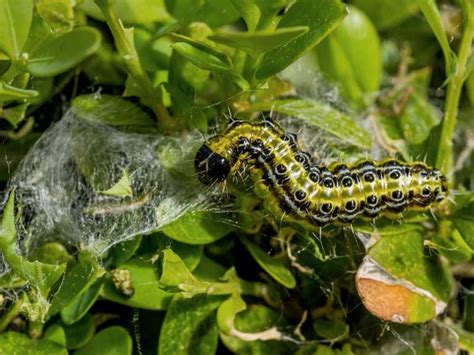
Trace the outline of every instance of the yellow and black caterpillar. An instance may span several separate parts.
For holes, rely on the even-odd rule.
[[[385,212],[401,212],[407,209],[423,210],[443,200],[447,194],[447,180],[438,170],[428,167],[423,162],[404,163],[392,159],[376,162],[365,160],[349,166],[345,164],[335,164],[328,168],[311,163],[309,154],[300,150],[295,133],[286,133],[275,123],[267,119],[259,123],[235,121],[221,134],[210,138],[198,151],[195,158],[195,169],[201,182],[208,185],[225,180],[244,166],[248,168],[255,185],[255,193],[263,199],[272,213],[277,216],[283,216],[297,223],[312,226],[320,226],[334,222],[349,223],[359,216],[374,218]]]

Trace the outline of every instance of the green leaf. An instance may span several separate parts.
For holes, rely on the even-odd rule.
[[[9,56],[12,61],[16,60],[20,55],[29,33],[32,20],[33,10],[33,0],[0,0],[0,52],[3,51]]]
[[[201,245],[192,245],[176,241],[169,238],[160,233],[155,237],[158,240],[161,250],[170,249],[177,254],[186,266],[189,271],[193,271],[199,263],[203,255],[203,251],[204,247]]]
[[[278,282],[284,286],[288,288],[294,288],[296,285],[296,281],[294,277],[288,268],[283,262],[276,260],[270,256],[253,243],[245,239],[241,239],[243,243],[260,266],[273,278]]]
[[[81,27],[56,38],[49,38],[31,50],[28,54],[29,56],[27,65],[27,69],[30,73],[39,77],[45,77],[57,75],[66,71],[77,65],[90,55],[97,51],[101,42],[101,36],[99,31],[91,27]]]
[[[156,267],[151,260],[135,257],[120,266],[120,269],[124,269],[129,271],[131,276],[131,282],[134,292],[132,297],[126,298],[118,292],[111,280],[107,280],[101,294],[101,296],[111,301],[126,305],[130,307],[135,307],[153,310],[163,310],[167,308],[171,300],[173,295],[162,290],[157,278]]]
[[[179,42],[172,45],[173,49],[193,63],[193,64],[202,69],[212,71],[218,73],[234,82],[243,90],[247,90],[249,86],[248,82],[239,74],[233,71],[229,65],[216,56],[201,50],[187,43]]]
[[[76,97],[73,101],[72,106],[73,112],[78,116],[87,120],[114,126],[157,126],[153,119],[136,105],[127,100],[116,96],[104,94],[87,94]]]
[[[216,324],[215,311],[222,301],[222,297],[203,295],[198,295],[189,299],[183,298],[181,294],[177,294],[170,305],[160,332],[158,354],[167,355],[180,354],[184,355],[189,354],[213,354],[216,352],[218,340],[218,333]]]
[[[210,0],[165,0],[168,11],[182,24],[193,22],[203,22],[212,27],[218,27],[235,22],[239,16],[238,12],[234,9],[229,0],[222,0],[218,1]]]
[[[66,335],[66,342],[67,348],[73,350],[78,349],[82,347],[91,340],[93,336],[95,331],[95,327],[93,317],[89,314],[87,314],[77,322],[71,325],[63,325],[63,328]]]
[[[30,261],[37,261],[48,264],[52,264],[73,263],[75,260],[73,256],[68,253],[66,249],[62,244],[55,242],[50,242],[42,245],[32,251],[29,257]]]
[[[108,189],[107,190],[99,191],[101,193],[105,195],[108,195],[118,197],[132,197],[133,195],[130,179],[126,170],[124,170],[122,176],[118,182]]]
[[[265,110],[281,113],[299,118],[334,135],[344,141],[349,143],[366,149],[370,148],[372,144],[372,140],[370,135],[350,118],[344,114],[324,103],[314,101],[299,99],[291,99],[287,100],[279,100],[269,103],[254,105],[252,109]]]
[[[449,236],[441,235],[441,233],[436,233],[433,237],[432,242],[434,243],[434,247],[445,257],[449,260],[454,263],[460,263],[467,262],[471,259],[474,254],[473,250],[469,246],[458,231],[454,230]]]
[[[23,103],[25,104],[20,104],[12,107],[4,108],[1,110],[3,111],[0,116],[1,117],[5,119],[15,128],[17,128],[19,123],[20,123],[24,120],[26,113],[27,110],[29,106],[29,103]]]
[[[211,55],[219,58],[223,62],[230,66],[232,62],[226,54],[207,43],[213,43],[208,41],[206,42],[195,39],[190,37],[175,33],[171,33],[170,36],[178,42],[183,42],[188,44],[198,49]]]
[[[73,266],[66,274],[64,279],[54,297],[48,314],[52,316],[58,313],[66,306],[82,295],[103,273],[103,269],[99,264],[95,256],[84,250],[79,256],[78,263]]]
[[[118,0],[114,1],[119,17],[125,24],[132,24],[151,25],[156,22],[165,22],[170,20],[170,16],[165,7],[164,0]],[[102,13],[93,0],[84,0],[79,3],[79,8],[84,11],[87,15],[99,20],[104,20]]]
[[[61,310],[61,318],[65,324],[72,324],[76,322],[82,318],[89,310],[93,305],[98,298],[102,290],[104,284],[103,280],[98,280],[88,287],[86,291],[77,297],[76,297],[66,306]]]
[[[449,77],[456,70],[455,67],[457,59],[453,51],[451,50],[441,16],[434,0],[417,0],[416,2],[421,9],[424,15],[437,39],[442,49],[446,65],[446,75]]]
[[[363,104],[363,94],[374,92],[379,89],[382,73],[382,59],[380,41],[376,30],[373,25],[365,14],[356,8],[350,6],[349,13],[342,22],[316,49],[319,66],[328,77],[336,81],[341,87],[345,96],[359,106]]]
[[[354,5],[364,11],[370,18],[379,30],[384,30],[395,26],[419,11],[418,3],[412,0],[399,0],[395,1],[391,0],[353,0]]]
[[[298,0],[291,6],[278,24],[278,28],[284,28],[298,26],[308,26],[310,31],[290,43],[267,52],[261,59],[256,74],[256,78],[261,80],[276,74],[294,62],[306,52],[311,49],[333,30],[343,18],[345,14],[345,8],[343,3],[338,0]]]
[[[253,32],[256,28],[265,29],[271,27],[272,22],[277,14],[293,2],[290,0],[276,0],[272,1],[262,0],[231,0],[233,5],[240,13],[245,22],[246,22],[248,31]]]
[[[121,265],[131,258],[135,253],[139,246],[142,240],[142,236],[140,235],[131,239],[114,245],[109,251],[109,256],[111,264],[116,267]]]
[[[8,332],[0,333],[0,348],[3,354],[20,355],[20,354],[37,355],[67,355],[68,353],[67,349],[60,345],[52,341],[44,339],[39,340],[35,340],[22,333],[10,331]]]
[[[425,98],[416,93],[413,93],[403,113],[400,118],[400,124],[406,140],[412,144],[421,144],[428,138],[433,127],[437,126],[440,122],[442,120],[431,103]]]
[[[65,347],[66,345],[66,336],[65,332],[63,328],[60,324],[54,324],[50,326],[49,326],[44,333],[43,338],[47,340],[49,340]]]
[[[349,334],[349,326],[344,322],[340,320],[334,320],[316,319],[313,323],[313,327],[318,336],[323,338],[332,342],[336,342],[345,339]]]
[[[297,27],[283,28],[272,31],[244,32],[222,32],[208,37],[209,39],[218,43],[247,52],[252,57],[256,58],[264,53],[281,46],[295,39],[308,32],[309,28],[306,26],[295,26]]]
[[[53,32],[59,34],[67,32],[73,29],[74,25],[74,7],[75,3],[70,0],[37,0],[35,3],[37,12],[49,26]]]
[[[460,209],[455,212],[452,218],[453,223],[459,231],[462,236],[471,249],[474,250],[474,217],[472,212],[474,209],[474,200],[472,200]]]
[[[182,260],[175,252],[168,248],[163,250],[160,254],[159,259],[159,264],[157,265],[159,282],[162,286],[173,291],[178,292],[184,288],[192,287],[194,286],[199,287],[200,285],[199,281],[194,277]]]
[[[424,252],[423,241],[423,237],[419,232],[413,231],[407,233],[383,237],[370,249],[368,254],[386,270],[393,277],[407,280],[414,285],[432,294],[434,298],[447,302],[450,296],[452,287],[450,279],[446,269],[435,257],[428,257]]]
[[[74,353],[77,355],[86,355],[103,354],[105,353],[109,355],[131,355],[132,353],[133,343],[129,333],[125,328],[118,326],[112,326],[104,329],[94,336],[91,341]]]
[[[198,245],[211,243],[225,236],[235,229],[233,226],[225,222],[225,216],[216,213],[204,211],[194,211],[186,214],[177,220],[165,226],[162,231],[164,234],[173,239],[184,243]]]

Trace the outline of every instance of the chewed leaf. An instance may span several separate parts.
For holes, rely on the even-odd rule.
[[[408,324],[428,321],[445,310],[451,291],[451,283],[447,271],[443,265],[433,257],[425,256],[423,248],[423,236],[417,231],[408,231],[404,233],[382,237],[374,246],[370,247],[368,254],[364,259],[357,273],[356,280],[356,286],[363,302],[367,309],[382,319]]]
[[[408,284],[401,284],[384,270],[378,266],[370,259],[366,258],[360,267],[356,279],[357,290],[366,308],[372,313],[381,319],[398,323],[408,324],[425,322],[432,319],[437,315],[443,312],[446,306],[444,302],[437,303],[434,299],[426,296],[423,291]]]
[[[130,179],[126,170],[124,170],[122,176],[118,182],[110,188],[106,190],[102,191],[99,192],[106,195],[107,195],[119,197],[132,197],[133,195]]]

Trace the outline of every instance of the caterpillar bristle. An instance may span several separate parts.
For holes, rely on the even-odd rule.
[[[447,197],[447,179],[437,170],[429,167],[423,162],[406,163],[390,158],[380,161],[363,160],[351,165],[340,162],[327,166],[312,163],[310,155],[300,149],[296,134],[285,132],[277,123],[265,118],[261,123],[253,123],[234,119],[224,132],[209,139],[196,154],[195,164],[197,176],[205,185],[224,181],[231,175],[250,175],[254,181],[256,194],[264,200],[268,208],[273,214],[295,222],[309,226],[321,226],[334,222],[346,224],[361,216],[372,219],[387,213],[400,213],[407,210],[427,210]],[[248,174],[243,173],[248,169]]]

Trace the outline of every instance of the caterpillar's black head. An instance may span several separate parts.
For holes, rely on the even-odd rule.
[[[210,185],[216,182],[221,182],[225,180],[229,174],[231,169],[229,161],[220,155],[214,152],[205,144],[197,151],[195,158],[195,169],[198,177],[201,182],[206,185]]]

